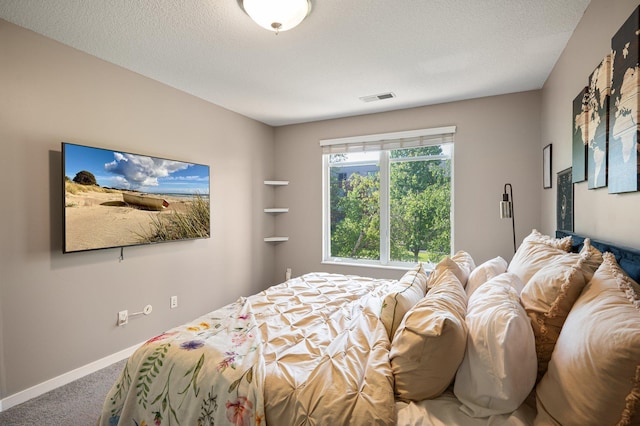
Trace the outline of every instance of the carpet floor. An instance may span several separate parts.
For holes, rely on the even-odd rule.
[[[0,425],[5,426],[95,426],[102,409],[104,399],[124,367],[126,359],[114,364],[40,396],[8,409],[0,413]]]

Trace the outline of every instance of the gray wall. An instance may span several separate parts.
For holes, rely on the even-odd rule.
[[[322,154],[318,141],[326,139],[453,125],[457,126],[454,148],[454,250],[465,249],[479,262],[500,255],[509,261],[513,254],[511,221],[499,218],[499,204],[505,182],[513,184],[515,204],[517,240],[521,241],[533,228],[539,226],[542,152],[538,149],[540,138],[540,91],[533,91],[391,112],[280,127],[276,129],[276,169],[280,178],[290,180],[290,185],[277,194],[277,204],[290,207],[290,212],[276,218],[276,225],[280,234],[289,235],[290,241],[277,246],[276,276],[283,275],[286,268],[291,266],[294,275],[321,270],[372,276],[398,277],[402,271],[369,268],[328,265],[321,264],[322,256]]]
[[[274,248],[261,240],[273,228],[273,219],[261,212],[264,205],[271,204],[272,195],[261,183],[273,174],[274,129],[0,20],[0,176],[1,186],[0,229],[0,399],[142,342],[154,335],[238,298],[261,290],[273,280]],[[124,262],[118,262],[119,249],[62,255],[62,211],[61,140],[207,164],[211,167],[212,238],[124,249]],[[132,318],[126,327],[115,327],[118,310],[140,311],[148,303],[154,307],[151,316]],[[169,310],[169,297],[179,295],[179,308]]]
[[[539,151],[548,143],[553,143],[553,189],[542,191],[542,231],[553,232],[556,224],[556,173],[571,166],[572,110],[572,102],[582,88],[588,84],[588,77],[600,62],[610,51],[612,37],[638,5],[638,0],[592,0],[582,19],[542,90],[542,137]],[[607,188],[588,190],[586,182],[575,185],[575,231],[628,246],[638,247],[640,239],[640,216],[637,211],[640,204],[640,193],[609,194]]]
[[[455,248],[468,250],[478,262],[497,255],[511,259],[511,222],[498,218],[498,205],[505,182],[514,184],[518,241],[534,227],[551,234],[555,228],[555,173],[571,165],[571,102],[593,69],[609,49],[610,38],[637,5],[637,0],[592,0],[581,22],[542,90],[365,116],[288,126],[274,129],[82,53],[0,20],[0,144],[0,175],[2,179],[0,225],[0,399],[124,349],[166,329],[283,279],[285,267],[292,267],[294,275],[315,270],[397,277],[402,271],[321,265],[321,154],[318,141],[323,139],[451,125],[457,125],[454,180]],[[119,250],[62,255],[60,142],[64,140],[209,164],[212,171],[212,239],[125,249],[125,261],[118,262]],[[610,195],[604,190],[587,191],[585,183],[576,186],[576,230],[636,247],[640,236],[640,216],[636,213],[640,194]],[[542,147],[552,142],[554,189],[542,190]],[[155,307],[151,316],[132,319],[126,327],[115,327],[117,310],[141,310],[148,302]],[[261,238],[274,232],[291,236],[289,242],[274,245],[264,244]],[[263,206],[290,206],[290,213],[273,217],[261,213]],[[290,186],[273,190],[262,185],[264,179],[291,180]],[[179,295],[180,308],[169,310],[169,296]]]

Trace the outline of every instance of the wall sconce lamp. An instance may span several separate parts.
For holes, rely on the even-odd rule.
[[[517,249],[516,245],[515,224],[512,186],[509,182],[504,185],[504,190],[500,204],[500,217],[503,219],[507,218],[511,218],[512,222],[513,240],[514,254]],[[507,193],[507,187],[509,187],[509,193]]]
[[[311,0],[237,0],[241,8],[260,26],[277,34],[282,31],[286,31],[295,27],[303,21],[309,14],[311,10]]]

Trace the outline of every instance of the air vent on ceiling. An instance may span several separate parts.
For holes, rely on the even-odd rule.
[[[364,102],[370,102],[388,99],[395,98],[395,94],[391,92],[386,93],[373,95],[358,98]]]

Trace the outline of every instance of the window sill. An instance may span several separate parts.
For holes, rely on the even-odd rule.
[[[375,263],[371,263],[357,262],[346,260],[323,260],[320,264],[334,265],[341,266],[358,267],[378,269],[395,270],[407,271],[412,269],[416,264],[414,263],[408,263],[404,265],[397,264],[385,265]],[[423,263],[426,271],[429,272],[433,269],[434,265]]]

